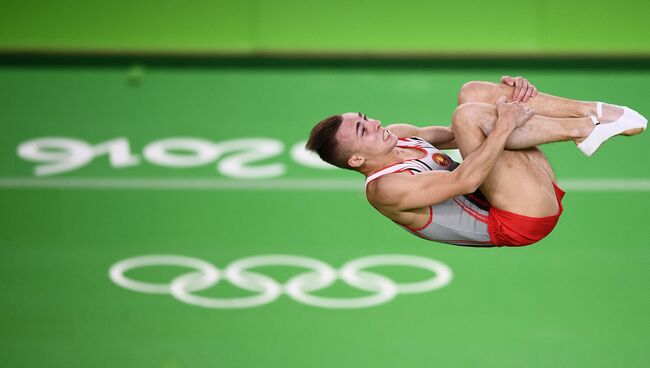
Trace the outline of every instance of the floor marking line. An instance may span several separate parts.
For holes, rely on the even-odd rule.
[[[0,189],[78,189],[101,190],[210,190],[215,191],[238,190],[260,190],[283,191],[303,190],[310,191],[363,191],[364,185],[363,180],[347,179],[321,179],[307,178],[285,179],[210,179],[198,178],[194,179],[180,178],[22,178],[0,177]],[[650,179],[626,178],[615,178],[611,179],[568,179],[560,180],[559,184],[564,190],[589,192],[596,191],[610,191],[641,192],[650,191]]]

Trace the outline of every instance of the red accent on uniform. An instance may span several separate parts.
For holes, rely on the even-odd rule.
[[[470,207],[455,198],[454,199],[455,203],[471,216],[481,222],[486,223],[488,222],[488,217],[476,211]]]
[[[559,207],[558,213],[555,215],[541,218],[525,216],[501,210],[492,206],[489,211],[488,224],[488,233],[493,244],[497,246],[523,246],[532,244],[546,237],[555,227],[563,211],[563,207],[561,201],[566,193],[553,182],[554,189]]]
[[[442,153],[438,152],[434,152],[432,155],[432,160],[441,166],[448,166],[450,163],[450,158],[446,155]]]
[[[418,160],[427,157],[428,153],[427,150],[421,147],[417,146],[402,145],[398,145],[397,147],[404,148],[410,148],[417,149],[423,153],[424,155],[418,158],[405,160],[405,161],[402,161],[402,163],[406,161],[416,160]]]
[[[422,230],[431,224],[433,215],[432,207],[430,205],[429,207],[429,218],[427,222],[422,227],[418,228],[413,228],[406,226],[405,227],[415,232],[420,232],[418,231]],[[404,226],[403,224],[402,226]]]
[[[418,158],[410,159],[406,159],[400,162],[395,163],[379,169],[374,171],[366,176],[367,177],[371,176],[378,172],[393,166],[401,164],[407,161],[418,159],[421,159],[427,156],[427,154],[428,154],[426,150],[420,147],[414,146],[399,146],[397,147],[406,148],[415,148],[419,150],[424,152],[424,155]]]
[[[412,231],[413,234],[421,238],[427,240],[431,240],[420,233],[421,232],[416,231]],[[407,227],[396,222],[395,223],[400,226],[401,226],[406,229],[410,230],[411,229]]]
[[[462,245],[473,245],[471,244],[478,245],[483,245],[490,246],[492,245],[491,241],[474,241],[465,239],[461,239],[459,240],[445,240],[445,242],[455,243],[459,243]]]
[[[491,206],[489,202],[478,197],[474,194],[473,193],[471,194],[467,194],[467,196],[481,205],[485,207],[489,207]]]
[[[487,247],[492,247],[493,245],[491,241],[475,241],[466,239],[462,239],[456,240],[450,239],[452,240],[446,240],[443,242],[459,245],[481,245]],[[426,240],[431,240],[433,240],[429,238],[423,235],[419,232],[412,232],[417,236]],[[399,225],[404,227],[405,226],[401,225],[397,223]],[[406,228],[410,230],[410,228],[405,227]]]

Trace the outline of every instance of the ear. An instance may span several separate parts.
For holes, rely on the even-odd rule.
[[[365,161],[366,160],[362,157],[355,154],[348,160],[348,163],[350,167],[357,168],[361,166],[362,166]]]

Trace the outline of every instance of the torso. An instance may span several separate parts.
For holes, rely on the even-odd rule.
[[[424,207],[407,211],[400,211],[385,207],[375,204],[372,198],[375,185],[382,180],[380,178],[369,183],[366,189],[367,196],[370,203],[376,209],[385,216],[397,223],[412,228],[419,228],[425,225],[429,219],[429,207]],[[407,172],[393,173],[392,175],[409,176],[414,175]]]
[[[404,161],[381,169],[368,176],[366,182],[366,192],[370,203],[380,212],[408,231],[425,239],[460,245],[490,245],[487,229],[487,219],[489,204],[480,193],[452,198],[444,202],[435,204],[431,206],[405,211],[400,211],[373,203],[373,198],[376,194],[375,189],[382,177],[389,175],[412,176],[423,172],[441,170],[452,171],[460,165],[447,155],[419,137],[404,138],[400,139],[397,146],[406,152]]]

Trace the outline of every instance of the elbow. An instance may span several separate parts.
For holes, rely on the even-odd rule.
[[[479,188],[482,183],[478,181],[470,181],[465,188],[465,192],[462,194],[468,194],[476,192]]]
[[[479,188],[482,183],[481,178],[475,175],[469,175],[463,176],[459,179],[459,189],[462,193],[459,194],[466,194],[473,193]]]

